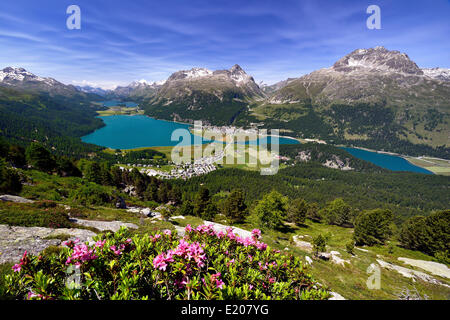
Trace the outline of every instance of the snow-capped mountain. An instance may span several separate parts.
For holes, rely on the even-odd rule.
[[[171,119],[189,121],[193,119],[197,119],[208,120],[222,116],[228,117],[228,113],[234,114],[240,110],[251,101],[264,99],[265,95],[261,90],[252,77],[245,72],[240,66],[236,64],[229,69],[212,71],[204,68],[193,68],[189,70],[183,70],[173,73],[161,87],[154,96],[148,99],[145,104],[149,114],[159,117]]]
[[[445,79],[447,74],[444,69],[421,69],[406,54],[394,50],[390,51],[383,47],[376,47],[368,49],[358,49],[340,59],[331,67],[318,70],[294,80],[279,90],[273,93],[270,99],[270,103],[290,103],[307,99],[318,105],[326,105],[333,103],[375,102],[385,101],[394,103],[398,105],[405,105],[413,101],[430,106],[434,104],[445,105],[450,94],[450,82],[436,81]]]
[[[425,76],[427,76],[436,80],[445,81],[450,81],[450,69],[440,68],[436,67],[438,68],[425,68],[421,70],[423,71]]]
[[[7,67],[0,71],[0,80],[1,84],[6,85],[16,85],[21,83],[30,82],[38,82],[50,86],[54,85],[58,83],[55,79],[51,78],[44,78],[37,76],[23,68],[17,67]]]
[[[185,94],[185,93],[200,90],[214,92],[219,95],[225,91],[234,90],[242,95],[242,97],[253,97],[257,96],[262,97],[264,95],[252,77],[247,74],[237,63],[228,70],[219,70],[213,71],[203,68],[193,68],[189,70],[182,70],[174,73],[170,76],[162,87],[158,95],[158,97],[168,98]]]
[[[104,88],[89,86],[90,85],[86,85],[84,86],[75,86],[78,90],[87,93],[91,93],[96,94],[101,96],[105,96],[108,90],[102,89]]]
[[[139,80],[131,82],[128,86],[119,86],[114,89],[107,92],[108,97],[125,98],[142,99],[148,97],[153,96],[161,87],[165,82],[165,80],[152,82],[149,82],[144,79]]]
[[[48,93],[52,96],[56,95],[63,96],[70,96],[78,95],[83,96],[86,94],[72,85],[67,85],[49,77],[40,77],[20,67],[7,67],[0,71],[0,86],[9,87],[22,90],[28,90],[38,92],[44,92]]]

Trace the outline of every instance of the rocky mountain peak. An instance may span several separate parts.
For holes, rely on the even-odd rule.
[[[446,82],[450,81],[450,69],[435,67],[437,68],[426,68],[421,70],[424,72],[424,75],[436,80],[442,81],[446,81]]]
[[[404,53],[395,50],[391,51],[381,46],[374,47],[376,48],[362,49],[358,49],[345,56],[336,62],[332,67],[335,71],[344,72],[349,72],[362,70],[388,72],[399,72],[408,74],[423,75],[422,70]]]
[[[19,67],[7,67],[0,71],[0,81],[6,81],[4,82],[12,81],[16,81],[33,80],[42,81],[46,79],[42,78],[41,78],[35,75],[23,68]]]
[[[172,74],[168,79],[169,81],[187,79],[191,79],[198,78],[206,76],[213,74],[213,72],[205,68],[200,68],[196,67],[189,70],[184,70],[178,71]]]
[[[245,71],[239,66],[241,65],[236,64],[234,65],[230,68],[230,72],[233,73],[245,73]]]
[[[246,73],[238,64],[236,64],[229,70],[230,72],[230,78],[238,83],[244,83],[249,81],[253,81],[253,78]]]

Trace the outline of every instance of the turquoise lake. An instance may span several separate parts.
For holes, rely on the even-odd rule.
[[[405,171],[418,173],[433,174],[433,173],[427,170],[412,164],[403,158],[402,157],[386,154],[369,151],[356,148],[343,147],[341,148],[345,150],[357,158],[370,162],[380,167],[394,171]]]
[[[171,140],[172,134],[175,130],[180,129],[188,130],[191,125],[155,119],[141,115],[126,116],[128,115],[114,115],[112,116],[104,116],[98,117],[103,120],[106,126],[103,127],[86,136],[82,137],[81,141],[115,149],[131,149],[143,147],[166,146],[184,145],[195,144],[194,137],[190,132],[184,132],[189,134],[190,140],[187,137],[182,139],[180,138],[175,141]],[[299,144],[297,140],[286,138],[279,138],[279,144]],[[270,144],[272,139],[270,137],[260,139],[257,141],[246,142],[246,144],[266,143]],[[209,140],[204,140],[200,143],[207,143],[212,142]]]
[[[143,115],[115,115],[98,117],[104,121],[105,126],[88,135],[83,137],[81,141],[115,149],[131,149],[143,147],[166,146],[185,145],[196,144],[194,137],[189,131],[190,125],[168,121],[154,119]],[[432,172],[414,165],[401,157],[364,150],[355,148],[343,147],[347,152],[360,159],[367,161],[384,168],[394,171],[404,171],[429,174],[432,174]],[[244,144],[257,144],[265,143],[270,144],[272,139],[270,136],[253,141],[248,141]],[[171,141],[172,133],[178,129],[182,129],[186,137],[177,139]],[[299,144],[297,140],[281,137],[280,136],[278,144]],[[201,143],[207,143],[212,142],[209,140],[202,140]]]

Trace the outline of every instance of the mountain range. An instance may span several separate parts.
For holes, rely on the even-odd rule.
[[[296,78],[290,78],[271,85],[259,84],[237,64],[228,69],[211,71],[205,68],[195,68],[175,72],[167,80],[158,82],[136,81],[127,86],[120,86],[113,90],[105,90],[88,86],[80,87],[66,85],[51,78],[41,78],[21,68],[6,68],[0,71],[0,86],[46,94],[52,97],[76,99],[83,101],[98,101],[102,99],[127,99],[139,102],[147,115],[163,119],[190,122],[198,120],[217,125],[233,124],[241,126],[251,126],[257,124],[261,127],[277,128],[289,135],[306,138],[321,138],[333,143],[352,144],[376,149],[415,154],[424,153],[449,157],[450,142],[450,70],[442,68],[422,69],[404,53],[380,47],[365,49],[357,49],[338,60],[333,65]]]

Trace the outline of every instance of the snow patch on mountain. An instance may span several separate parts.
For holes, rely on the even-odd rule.
[[[189,70],[182,71],[186,78],[192,79],[193,78],[197,78],[207,76],[212,74],[213,72],[205,68],[191,68],[193,69]]]
[[[446,81],[450,81],[450,69],[440,68],[436,67],[438,68],[425,68],[421,70],[423,71],[425,76],[432,78],[436,80]]]

